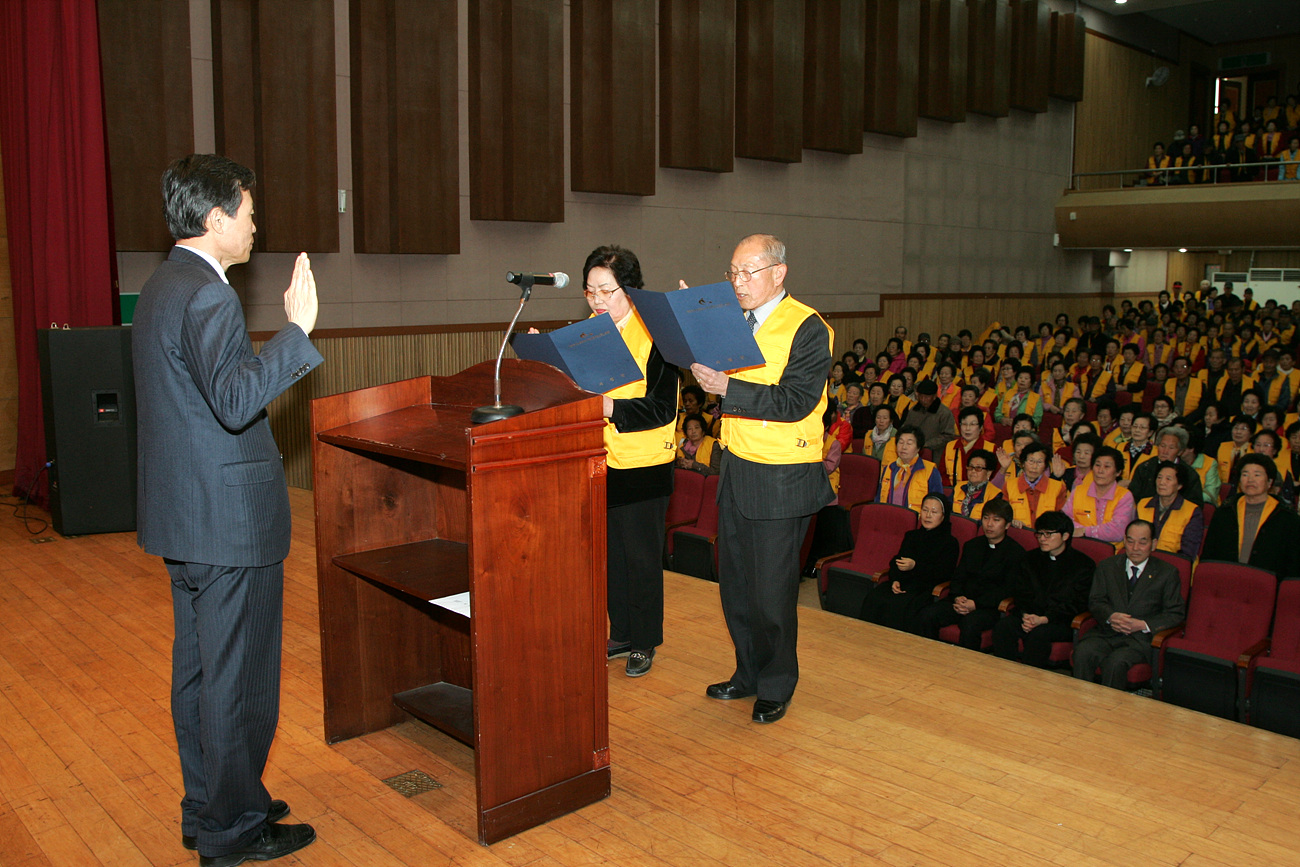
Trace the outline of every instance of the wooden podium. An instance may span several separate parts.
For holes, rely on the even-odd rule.
[[[554,367],[514,360],[502,365],[502,401],[523,406],[526,414],[474,427],[468,421],[473,408],[493,400],[493,362],[485,362],[451,377],[422,377],[316,399],[311,414],[326,741],[331,743],[381,729],[414,716],[475,748],[479,840],[489,844],[608,796],[610,788],[606,667],[605,465],[601,397],[582,391]],[[428,601],[468,590],[473,610],[467,618]]]

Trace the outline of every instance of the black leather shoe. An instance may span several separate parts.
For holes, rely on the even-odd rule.
[[[289,814],[290,810],[289,805],[285,801],[273,799],[270,803],[267,815],[267,822],[277,822]],[[197,850],[197,841],[195,836],[191,835],[182,835],[182,846],[190,851]]]
[[[631,677],[639,677],[648,673],[652,666],[656,650],[652,648],[649,652],[637,650],[631,651],[626,666],[626,676]]]
[[[630,642],[618,642],[612,639],[607,639],[607,659],[611,659],[628,656],[632,648]]]
[[[269,861],[292,853],[308,845],[317,838],[314,829],[309,824],[284,824],[268,823],[263,826],[260,834],[243,849],[220,856],[200,856],[199,861],[200,867],[234,867],[247,861]]]
[[[752,691],[746,691],[735,685],[730,681],[724,681],[724,682],[713,684],[707,687],[706,694],[710,698],[718,700],[731,700],[749,698],[756,694]]]
[[[764,724],[776,722],[784,716],[788,708],[788,702],[779,702],[759,699],[755,703],[752,716],[753,721]]]

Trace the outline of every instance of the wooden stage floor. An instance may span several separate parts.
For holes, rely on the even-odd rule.
[[[605,801],[485,849],[474,842],[472,756],[466,748],[414,722],[330,747],[323,742],[311,494],[294,489],[295,545],[287,565],[283,694],[280,729],[265,778],[272,792],[318,829],[318,842],[280,863],[310,865],[738,865],[1232,865],[1300,864],[1300,742],[810,609],[801,609],[803,677],[788,717],[771,727],[750,723],[750,702],[718,703],[703,697],[704,686],[731,673],[731,652],[714,585],[668,573],[666,643],[648,677],[627,679],[620,659],[609,666],[613,795]],[[34,542],[17,519],[3,518],[0,530],[0,865],[183,865],[196,861],[179,843],[179,776],[168,709],[171,621],[167,577],[160,560],[139,553],[132,533]],[[411,769],[431,774],[443,787],[407,800],[380,781]]]

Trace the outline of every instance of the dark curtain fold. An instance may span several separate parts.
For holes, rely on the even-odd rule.
[[[0,147],[2,151],[11,268],[19,393],[19,404],[15,488],[19,494],[30,493],[37,502],[46,503],[46,476],[40,472],[46,460],[36,329],[52,326],[107,326],[119,322],[96,9],[95,0],[0,0]]]

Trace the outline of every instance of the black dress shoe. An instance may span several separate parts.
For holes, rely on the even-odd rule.
[[[607,659],[611,659],[628,656],[632,648],[630,641],[624,642],[616,641],[612,639],[607,639]]]
[[[744,690],[729,681],[709,685],[706,690],[706,696],[718,700],[731,700],[747,698],[754,696],[756,692]]]
[[[273,799],[270,803],[267,815],[267,822],[277,822],[289,814],[290,810],[289,805],[285,801]],[[197,850],[197,841],[195,835],[186,835],[182,834],[182,846],[190,851]]]
[[[639,677],[648,673],[652,666],[656,651],[652,647],[649,651],[633,650],[629,655],[625,672],[628,677]]]
[[[279,824],[267,822],[263,827],[259,835],[241,850],[217,856],[200,856],[199,863],[201,867],[234,867],[247,861],[269,861],[292,853],[308,845],[316,839],[316,834],[312,826],[305,824]]]
[[[776,722],[784,716],[788,708],[788,702],[779,702],[759,699],[755,703],[752,716],[753,721],[764,724]]]

